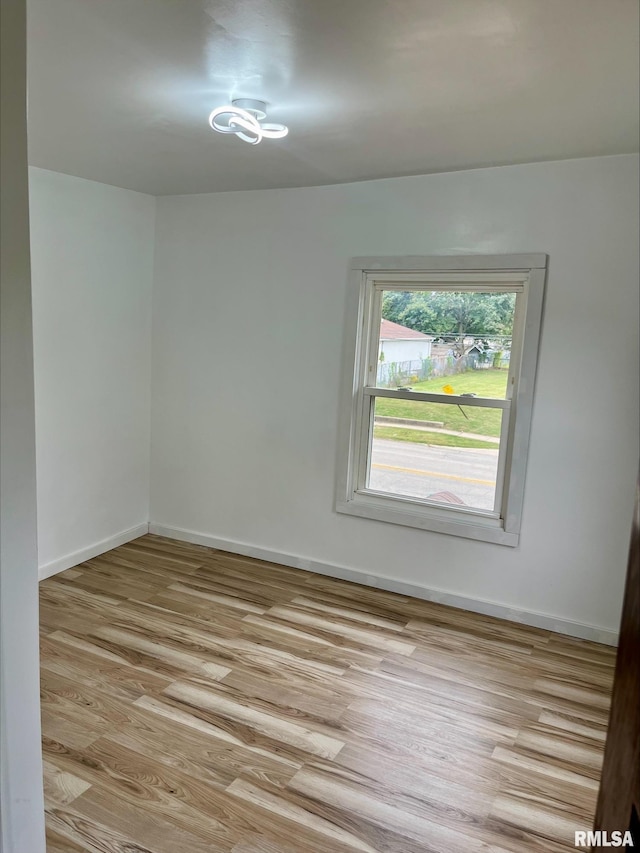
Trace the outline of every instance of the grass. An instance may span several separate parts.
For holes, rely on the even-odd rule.
[[[376,416],[407,418],[418,421],[432,421],[443,422],[444,429],[496,437],[500,435],[501,417],[501,409],[486,409],[470,406],[462,406],[462,411],[457,405],[377,398],[375,408]],[[429,393],[442,393],[443,386],[447,384],[454,388],[454,394],[472,393],[483,397],[504,398],[508,374],[507,370],[488,369],[486,370],[472,370],[461,374],[418,382],[411,385],[414,390]],[[398,439],[423,443],[435,443],[415,437],[426,434],[415,430],[401,430],[407,433],[406,437]],[[454,441],[451,446],[470,446],[461,444],[461,439],[451,436]]]
[[[508,371],[499,369],[483,369],[479,370],[470,370],[453,376],[437,378],[419,382],[411,385],[416,391],[435,393],[442,393],[443,386],[448,384],[452,386],[456,394],[469,393],[474,393],[479,396],[504,399],[508,378]]]
[[[374,438],[388,439],[426,444],[433,446],[445,446],[489,449],[498,450],[498,444],[445,434],[407,428],[376,426],[374,430]]]

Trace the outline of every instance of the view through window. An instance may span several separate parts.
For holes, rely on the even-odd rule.
[[[500,437],[504,410],[490,405],[479,405],[483,400],[507,399],[516,296],[513,292],[430,290],[382,290],[376,387],[441,395],[442,402],[377,397],[374,402],[374,426],[367,486],[371,489],[408,497],[493,512],[499,509],[496,505]]]

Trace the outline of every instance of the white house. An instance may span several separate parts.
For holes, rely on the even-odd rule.
[[[378,359],[386,363],[395,363],[418,360],[430,357],[433,337],[382,318],[381,323],[379,347],[379,358],[382,354],[384,358]]]

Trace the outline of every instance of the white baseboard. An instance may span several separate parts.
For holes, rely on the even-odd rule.
[[[381,589],[523,624],[579,638],[614,646],[619,642],[617,633],[604,628],[576,622],[541,613],[513,608],[507,605],[467,597],[349,568],[326,563],[197,532],[150,522],[149,533],[280,564]]]
[[[142,523],[91,545],[40,566],[38,571],[39,581],[73,567],[87,560],[100,555],[114,548],[147,534],[149,530],[149,523]]]

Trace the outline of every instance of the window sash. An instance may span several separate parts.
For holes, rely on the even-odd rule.
[[[529,271],[468,271],[464,272],[455,270],[439,272],[407,272],[389,273],[371,272],[367,273],[369,279],[373,281],[374,286],[386,290],[454,290],[458,285],[461,290],[492,292],[521,292],[529,278]]]
[[[415,392],[394,392],[388,393],[388,389],[381,389],[364,387],[361,405],[361,430],[359,446],[360,450],[356,476],[355,491],[362,495],[377,494],[388,498],[407,500],[414,504],[441,507],[441,503],[427,499],[413,498],[394,492],[382,492],[370,488],[367,484],[370,477],[372,449],[375,423],[375,407],[374,402],[377,397],[394,397],[419,401],[419,396],[427,400],[450,405],[467,404],[469,400],[486,399],[460,397],[449,395],[419,394]],[[511,405],[511,400],[497,400],[488,398],[486,408],[502,409],[501,425],[498,448],[498,460],[493,511],[488,511],[473,507],[459,507],[455,505],[446,508],[446,511],[460,512],[473,515],[498,518],[504,518],[506,496],[505,483],[507,467]]]
[[[362,391],[364,395],[372,397],[386,397],[421,402],[434,402],[443,404],[473,406],[485,408],[492,408],[509,409],[511,405],[511,399],[473,397],[469,397],[452,394],[444,394],[381,388],[367,385],[363,387]]]
[[[498,512],[453,504],[448,504],[396,493],[367,488],[357,490],[357,494],[369,498],[378,498],[385,501],[392,500],[418,508],[427,507],[431,510],[441,510],[444,516],[451,514],[457,514],[462,518],[466,516],[472,519],[477,518],[484,520],[492,520],[500,524],[501,518]]]
[[[364,387],[376,388],[383,292],[393,289],[402,291],[429,292],[435,290],[454,290],[457,285],[459,292],[492,292],[515,293],[516,297],[514,311],[511,354],[506,392],[507,398],[511,398],[517,391],[516,386],[522,352],[522,338],[524,330],[524,316],[526,312],[526,294],[524,282],[529,276],[525,276],[520,284],[514,283],[512,273],[508,283],[500,284],[496,283],[492,286],[488,283],[473,285],[480,274],[476,273],[471,281],[463,282],[458,275],[452,276],[450,281],[439,273],[437,287],[435,282],[428,282],[425,273],[413,282],[413,286],[408,287],[404,280],[381,281],[378,276],[366,275],[365,310],[363,311],[365,354],[365,377],[363,381]],[[500,273],[487,274],[487,282],[494,282]]]

